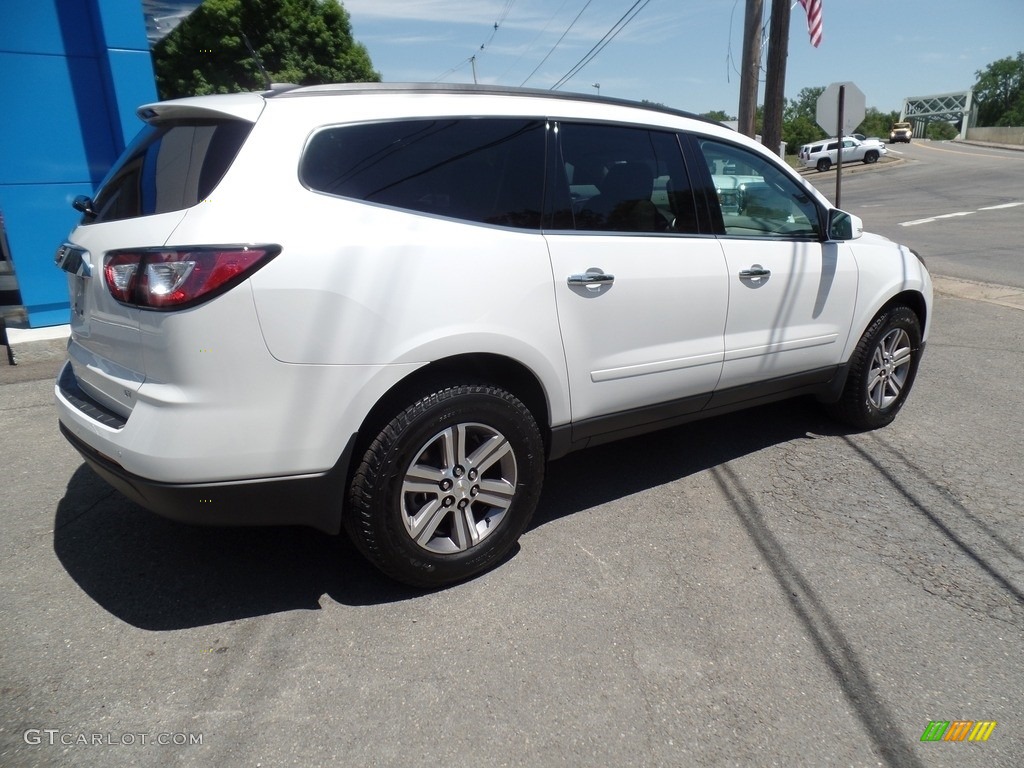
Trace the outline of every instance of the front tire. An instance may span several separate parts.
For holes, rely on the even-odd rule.
[[[379,569],[396,580],[421,588],[438,587],[462,581],[496,564],[507,555],[529,523],[539,497],[544,471],[544,446],[533,415],[517,397],[499,388],[482,385],[459,385],[436,390],[399,412],[380,432],[367,449],[355,471],[349,492],[346,528],[357,548]]]
[[[866,164],[870,164],[874,163],[878,160],[879,156],[878,152],[874,151],[868,151],[865,155],[863,161]]]
[[[841,398],[832,408],[834,415],[841,420],[860,429],[876,429],[890,424],[904,404],[915,379],[921,355],[921,330],[920,321],[916,314],[906,306],[898,305],[881,312],[864,333],[853,354],[848,378]]]

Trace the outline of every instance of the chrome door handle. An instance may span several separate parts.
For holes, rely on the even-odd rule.
[[[739,276],[742,278],[757,278],[770,276],[771,271],[758,264],[754,264],[750,268],[739,271]]]
[[[590,286],[609,285],[614,282],[614,276],[603,272],[588,272],[586,273],[570,275],[567,280],[568,285],[577,285]]]

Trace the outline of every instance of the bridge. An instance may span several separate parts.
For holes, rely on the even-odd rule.
[[[973,102],[973,90],[927,96],[905,98],[899,120],[913,123],[913,136],[918,137],[924,136],[929,122],[939,122],[956,123],[962,132],[974,126],[977,120],[977,109]]]

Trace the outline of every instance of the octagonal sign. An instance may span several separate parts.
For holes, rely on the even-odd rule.
[[[829,85],[817,100],[816,119],[817,124],[825,131],[829,137],[836,137],[849,135],[864,120],[866,103],[864,94],[853,82],[837,82]],[[840,86],[845,86],[843,130],[839,132],[838,117],[838,106]]]

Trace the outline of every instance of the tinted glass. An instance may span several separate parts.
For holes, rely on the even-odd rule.
[[[675,134],[623,126],[559,123],[559,156],[556,171],[556,185],[568,187],[568,192],[560,195],[552,219],[552,228],[596,231],[657,232],[697,233],[698,229],[692,191]]]
[[[803,188],[766,158],[740,147],[702,138],[699,145],[712,176],[722,217],[725,234],[743,236],[800,239],[818,239],[821,230],[818,206]]]
[[[144,129],[127,149],[98,192],[93,207],[97,214],[94,223],[157,214],[191,207],[206,199],[222,178],[251,130],[252,123],[233,120],[211,120],[207,121],[176,121]]]
[[[410,210],[483,223],[533,229],[540,227],[543,187],[544,147],[544,121],[497,118],[467,118],[457,119],[410,120],[334,127],[321,130],[311,139],[300,165],[300,179],[310,188],[321,192]]]

